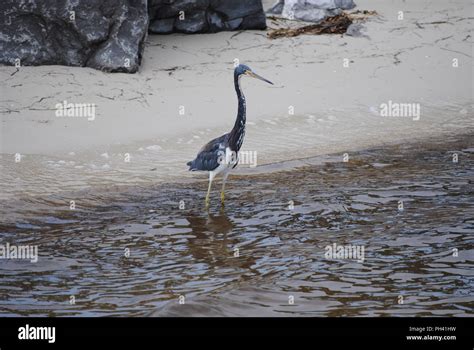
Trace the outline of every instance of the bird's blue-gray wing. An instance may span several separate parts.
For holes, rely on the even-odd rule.
[[[215,169],[219,166],[219,159],[225,151],[225,145],[227,138],[228,134],[226,134],[210,141],[200,150],[198,154],[194,160],[187,163],[190,171],[202,170],[207,171],[211,171]]]

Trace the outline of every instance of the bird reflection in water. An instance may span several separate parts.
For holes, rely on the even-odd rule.
[[[251,257],[247,255],[245,257],[240,254],[239,245],[241,241],[238,235],[232,233],[236,226],[222,209],[217,215],[209,214],[205,216],[192,213],[186,216],[192,231],[190,235],[194,236],[188,240],[188,252],[197,260],[216,267],[226,267],[233,266],[243,268],[248,268],[254,264],[255,260]]]

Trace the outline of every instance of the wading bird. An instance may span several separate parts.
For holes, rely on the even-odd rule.
[[[221,203],[224,204],[225,196],[224,191],[227,178],[230,171],[237,166],[238,160],[238,153],[242,145],[245,132],[246,114],[246,102],[240,86],[240,80],[242,76],[248,76],[262,80],[273,85],[273,83],[256,74],[247,65],[238,65],[234,71],[234,84],[238,100],[238,111],[235,123],[231,131],[219,137],[212,140],[202,147],[195,159],[187,163],[190,171],[209,171],[209,183],[205,203],[207,209],[209,206],[209,198],[213,179],[219,174],[223,173],[223,179],[221,193]]]

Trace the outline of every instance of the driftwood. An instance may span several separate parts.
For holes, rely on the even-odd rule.
[[[305,26],[297,28],[284,28],[276,29],[271,31],[267,34],[270,39],[273,39],[283,37],[292,37],[297,36],[303,34],[342,34],[346,32],[348,26],[352,24],[352,20],[344,13],[331,17],[325,19],[319,23]]]
[[[335,16],[329,17],[318,23],[295,28],[280,28],[271,30],[266,34],[270,39],[274,39],[284,37],[293,37],[304,34],[320,35],[321,34],[342,34],[346,33],[347,29],[353,22],[353,20],[362,21],[371,16],[378,14],[374,11],[357,11],[349,14],[343,12],[343,13]],[[268,18],[275,20],[279,19],[275,17],[269,16]]]

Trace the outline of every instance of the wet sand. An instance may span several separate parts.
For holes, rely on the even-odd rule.
[[[301,160],[297,163],[275,164],[258,174],[234,176],[229,183],[227,205],[221,210],[217,191],[213,192],[211,208],[209,214],[202,208],[206,184],[198,181],[124,187],[114,186],[46,195],[26,196],[3,202],[0,233],[5,243],[38,245],[39,262],[5,260],[1,262],[0,311],[2,316],[22,315],[39,316],[306,316],[472,316],[474,273],[474,204],[473,200],[474,156],[473,134],[468,134],[419,143],[404,144],[351,153],[348,162],[344,162],[340,154]],[[363,261],[325,257],[325,247],[332,244],[364,246],[365,254]],[[69,209],[70,198],[76,199],[76,209]],[[453,162],[453,154],[457,154],[459,162]],[[180,296],[184,296],[184,304],[179,303]],[[72,295],[76,304],[69,303]]]

